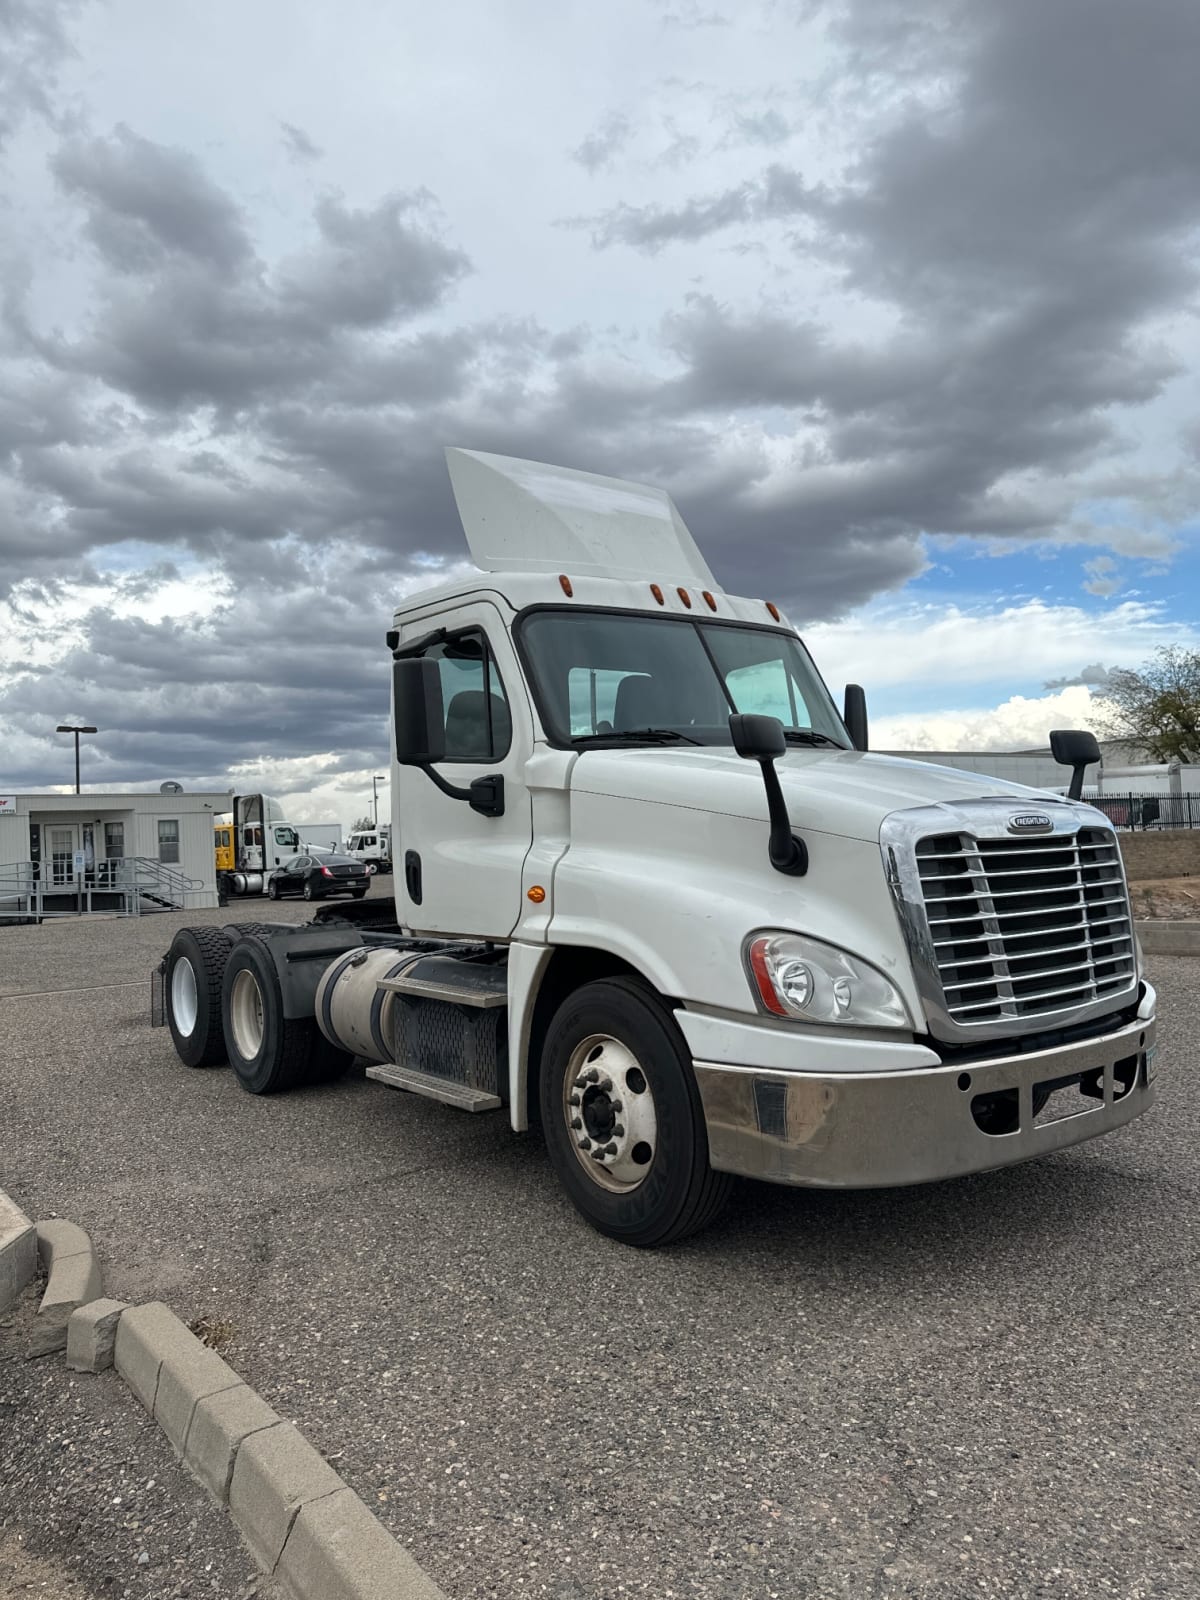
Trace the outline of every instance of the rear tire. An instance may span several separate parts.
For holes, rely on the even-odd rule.
[[[167,953],[164,977],[164,1003],[166,1018],[178,1056],[190,1068],[206,1067],[226,1061],[221,1000],[223,971],[234,942],[220,929],[202,927],[178,930]]]
[[[361,900],[367,895],[367,889],[357,889],[352,891],[352,895],[355,900]]]
[[[278,885],[273,878],[268,884],[267,891],[268,898],[273,901],[277,901],[280,897]]]
[[[281,991],[274,962],[258,937],[245,937],[234,946],[225,967],[221,1009],[229,1062],[243,1089],[257,1095],[282,1092],[310,1080],[325,1066],[317,1049],[319,1034],[314,1018],[284,1019]]]
[[[305,883],[303,890],[303,898],[307,901],[312,901],[317,897],[311,883]]]
[[[539,1091],[542,1125],[552,1165],[576,1208],[599,1231],[623,1243],[645,1248],[673,1243],[706,1226],[726,1202],[733,1180],[709,1167],[706,1126],[689,1054],[672,1017],[655,992],[637,980],[615,978],[589,983],[564,1000],[549,1027],[542,1056]]]

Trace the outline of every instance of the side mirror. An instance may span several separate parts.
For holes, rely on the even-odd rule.
[[[1052,756],[1058,764],[1072,767],[1073,771],[1067,797],[1076,801],[1081,798],[1084,775],[1087,766],[1099,762],[1101,758],[1100,748],[1093,733],[1083,730],[1052,730],[1049,737]]]
[[[774,761],[786,753],[787,746],[782,723],[776,718],[759,714],[735,714],[729,718],[732,742],[739,756],[759,762],[766,791],[770,829],[768,844],[768,856],[772,867],[787,875],[804,876],[808,867],[808,852],[804,841],[793,834]]]
[[[436,662],[426,657],[404,657],[393,662],[393,718],[396,755],[399,764],[422,766],[442,761],[445,756],[445,733],[440,673]]]
[[[503,775],[498,774],[477,778],[466,788],[453,785],[433,768],[446,757],[444,714],[440,674],[437,663],[427,657],[403,657],[393,662],[393,716],[396,756],[399,764],[421,768],[438,789],[451,798],[469,803],[472,809],[486,816],[502,817],[505,810]]]
[[[778,718],[760,714],[732,714],[728,720],[734,747],[738,755],[746,759],[763,760],[773,760],[785,754],[787,749],[782,723]]]
[[[856,684],[847,684],[844,693],[843,721],[850,735],[853,747],[858,751],[865,752],[869,749],[868,734],[868,722],[865,692],[861,686]]]

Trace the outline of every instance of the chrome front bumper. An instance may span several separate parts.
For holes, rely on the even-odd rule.
[[[784,1071],[698,1060],[693,1063],[707,1121],[710,1161],[716,1169],[789,1185],[856,1188],[912,1185],[1013,1164],[1090,1139],[1132,1121],[1153,1104],[1155,1022],[1152,991],[1142,1003],[1146,1015],[1111,1033],[1063,1048],[933,1068],[834,1074]],[[1034,1121],[1034,1087],[1088,1073],[1103,1098],[1089,1099],[1074,1090],[1080,1109],[1055,1121]],[[984,1133],[971,1109],[978,1097],[1015,1089],[1019,1111],[1015,1132]],[[1133,1082],[1124,1094],[1115,1067]]]

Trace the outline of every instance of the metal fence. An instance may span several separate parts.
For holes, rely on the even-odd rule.
[[[1200,795],[1156,795],[1125,793],[1083,797],[1086,801],[1105,813],[1117,828],[1131,830],[1200,828]]]

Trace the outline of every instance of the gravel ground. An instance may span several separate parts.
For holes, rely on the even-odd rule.
[[[1188,1093],[1200,1020],[1196,962],[1152,959],[1162,999],[1161,1095],[1154,1113],[1107,1139],[1009,1171],[914,1190],[833,1194],[745,1185],[709,1233],[667,1253],[632,1253],[590,1232],[561,1197],[537,1141],[512,1135],[500,1117],[472,1118],[358,1078],[272,1100],[246,1096],[228,1072],[183,1069],[165,1032],[146,1027],[146,971],[182,917],[0,931],[0,1040],[0,1181],[33,1215],[67,1214],[94,1233],[113,1294],[167,1299],[181,1315],[230,1322],[228,1360],[317,1445],[454,1598],[526,1595],[571,1600],[650,1596],[961,1600],[962,1595],[1180,1597],[1197,1593],[1200,1174],[1197,1106]],[[75,1381],[46,1361],[29,1366],[62,1412]],[[5,1483],[0,1498],[32,1538],[37,1519]],[[58,1469],[44,1427],[42,1483]]]
[[[215,1509],[199,1486],[180,1468],[164,1436],[112,1371],[93,1377],[67,1373],[60,1357],[24,1358],[42,1285],[32,1285],[20,1305],[0,1322],[0,1436],[3,1440],[3,1486],[0,1490],[0,1600],[40,1596],[47,1600],[90,1600],[94,1597],[158,1600],[210,1596],[240,1600],[279,1596],[277,1586],[262,1578],[231,1521]]]

